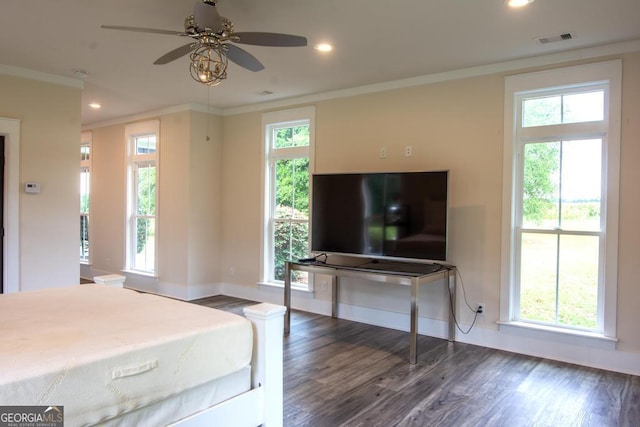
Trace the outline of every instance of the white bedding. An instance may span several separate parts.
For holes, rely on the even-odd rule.
[[[101,285],[81,285],[65,288],[0,295],[0,405],[64,405],[65,421],[71,426],[97,423],[175,395],[185,390],[238,371],[250,364],[252,351],[252,327],[248,320],[229,313],[153,295]]]

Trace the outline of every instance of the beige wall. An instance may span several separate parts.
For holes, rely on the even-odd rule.
[[[223,282],[254,286],[259,279],[261,244],[260,240],[262,211],[262,158],[261,143],[262,137],[261,116],[258,112],[244,115],[224,117],[222,179],[223,183],[222,198],[222,243],[223,247],[221,277]]]
[[[126,285],[132,287],[188,299],[212,293],[206,289],[219,282],[220,215],[221,171],[221,141],[222,129],[221,118],[202,113],[186,111],[163,115],[149,120],[160,120],[159,166],[158,173],[158,272],[155,278],[127,273]],[[92,150],[91,243],[92,247],[91,268],[83,268],[84,276],[90,278],[98,274],[121,273],[125,266],[125,212],[126,190],[125,123],[92,129]]]
[[[189,176],[190,144],[189,137],[190,113],[187,111],[161,117],[159,152],[160,159],[158,172],[159,186],[157,205],[159,222],[158,227],[158,273],[162,281],[180,286],[188,286],[188,276],[187,271],[189,251],[188,247],[189,189]]]
[[[27,290],[77,284],[79,276],[78,258],[79,254],[79,177],[80,103],[81,88],[67,85],[41,82],[4,75],[0,75],[0,117],[20,119],[19,186],[19,280],[18,289]],[[40,182],[41,194],[25,194],[24,182]]]
[[[316,106],[316,137],[315,158],[316,172],[437,170],[447,169],[451,171],[449,259],[460,268],[470,303],[483,302],[487,312],[478,327],[496,330],[499,313],[501,254],[502,155],[504,116],[504,73],[318,102]],[[261,120],[259,112],[224,117],[223,183],[223,243],[225,250],[222,272],[222,282],[256,288],[259,278],[261,206]],[[618,306],[618,350],[640,352],[640,335],[635,331],[640,320],[640,312],[636,307],[640,299],[638,251],[640,244],[640,226],[636,220],[640,215],[640,167],[640,150],[638,146],[640,107],[640,53],[623,55],[623,103]],[[387,302],[381,293],[391,291],[369,287],[373,294],[363,305],[382,308]],[[413,157],[404,157],[405,145],[413,146]],[[379,148],[387,147],[388,158],[379,159]],[[436,311],[435,303],[431,302],[423,312]],[[440,310],[439,318],[446,314]]]
[[[188,190],[189,197],[188,226],[188,276],[190,286],[195,287],[219,282],[222,250],[222,200],[222,117],[192,111],[191,116],[190,139],[189,183]]]
[[[618,335],[621,339],[619,349],[640,352],[640,334],[637,329],[640,324],[640,311],[637,306],[640,301],[640,265],[638,256],[640,251],[640,174],[640,54],[624,55],[623,62],[622,109],[621,144],[619,237],[618,282]]]
[[[125,228],[124,215],[126,198],[124,197],[125,185],[125,159],[124,126],[119,125],[107,127],[92,131],[91,159],[91,185],[90,218],[91,261],[94,269],[103,273],[115,273],[122,269],[124,257],[124,232]]]

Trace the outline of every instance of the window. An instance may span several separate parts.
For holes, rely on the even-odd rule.
[[[90,198],[90,163],[91,141],[91,132],[86,132],[81,134],[80,157],[80,252],[80,261],[86,264],[90,262],[89,218]]]
[[[265,150],[265,200],[264,252],[262,274],[264,283],[283,283],[284,277],[285,261],[308,257],[310,248],[310,223],[309,219],[310,205],[310,176],[313,170],[312,154],[315,110],[313,107],[264,114],[263,119]],[[301,288],[310,288],[309,273],[295,271],[292,276],[292,285]]]
[[[159,133],[159,125],[157,121],[126,125],[127,155],[128,159],[127,172],[127,182],[128,196],[127,200],[126,253],[126,270],[153,275],[157,272],[156,258],[157,250],[157,187],[158,177],[157,164]]]
[[[511,77],[506,81],[505,160],[510,179],[505,186],[505,227],[507,240],[503,242],[506,268],[503,280],[502,320],[615,336],[615,317],[619,148],[620,63],[611,62]]]

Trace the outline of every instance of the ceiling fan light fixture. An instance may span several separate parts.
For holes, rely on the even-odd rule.
[[[190,55],[190,72],[193,79],[198,82],[210,86],[215,86],[221,83],[227,76],[226,70],[228,65],[228,59],[221,45],[213,43],[201,43]]]
[[[229,59],[236,64],[248,70],[255,72],[264,69],[264,65],[250,53],[235,45],[235,43],[263,46],[285,47],[308,46],[306,37],[280,33],[260,32],[242,32],[236,33],[232,22],[218,13],[216,6],[217,0],[196,0],[194,7],[193,14],[186,17],[184,24],[184,32],[150,28],[102,25],[102,28],[127,31],[184,36],[194,40],[190,43],[179,47],[168,52],[156,60],[153,64],[162,65],[171,62],[185,55],[190,54],[190,75],[196,82],[211,86],[219,85],[227,76],[226,72]]]

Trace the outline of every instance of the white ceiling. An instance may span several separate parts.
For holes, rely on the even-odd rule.
[[[182,37],[100,29],[101,24],[143,27],[182,31],[185,17],[192,13],[195,0],[0,0],[0,64],[73,78],[73,69],[87,70],[82,98],[82,121],[85,125],[177,105],[198,104],[222,109],[403,79],[551,53],[640,39],[640,0],[537,0],[524,9],[509,9],[502,0],[219,0],[217,8],[222,15],[232,20],[237,31],[265,31],[302,35],[309,39],[309,47],[281,48],[241,45],[265,64],[265,70],[254,73],[230,63],[227,81],[210,89],[191,80],[187,56],[166,65],[153,65],[154,61],[167,52],[188,42]],[[575,36],[572,40],[542,45],[535,39],[568,32]],[[336,49],[330,54],[320,54],[311,47],[318,42],[332,42]],[[98,111],[92,111],[86,106],[94,100],[104,106]]]

